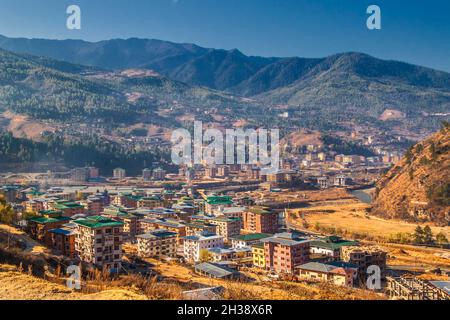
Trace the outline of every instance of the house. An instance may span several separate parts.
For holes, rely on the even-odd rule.
[[[240,273],[237,271],[217,264],[211,263],[201,263],[195,266],[195,272],[201,275],[217,279],[225,279],[229,280],[233,279],[237,279],[241,277]]]
[[[272,234],[278,232],[278,214],[272,211],[265,207],[257,206],[247,209],[243,214],[243,230],[250,233],[270,233]]]
[[[259,233],[255,233],[251,234],[246,234],[238,235],[231,237],[231,244],[233,248],[250,247],[255,244],[260,243],[262,239],[267,238],[272,236],[271,234]]]
[[[76,232],[75,249],[78,256],[82,261],[89,263],[101,268],[105,268],[109,270],[117,270],[121,268],[122,256],[123,228],[124,223],[100,216],[94,216],[73,221],[77,226]]]
[[[137,236],[137,243],[138,255],[143,258],[150,257],[175,257],[177,252],[177,233],[162,229],[158,229]]]
[[[309,259],[310,240],[306,240],[293,233],[281,233],[261,240],[264,244],[264,251],[266,268],[280,274],[293,274],[296,266],[300,265],[308,261]]]
[[[354,279],[358,269],[357,266],[349,264],[341,263],[337,265],[334,265],[330,263],[309,262],[295,267],[295,273],[298,279],[304,280],[308,280],[324,282],[329,282],[335,285],[341,286],[352,287]]]
[[[205,250],[217,247],[223,247],[224,241],[223,236],[218,235],[205,232],[203,234],[187,236],[183,238],[184,242],[184,248],[183,252],[185,260],[189,262],[196,262],[200,261],[201,255],[202,250]]]

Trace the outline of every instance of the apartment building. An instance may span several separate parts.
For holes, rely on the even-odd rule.
[[[246,234],[238,235],[231,237],[231,244],[233,248],[251,247],[252,245],[260,243],[262,239],[271,237],[272,235],[271,234],[255,233],[253,234]]]
[[[379,248],[375,246],[364,246],[360,247],[356,246],[349,246],[347,247],[341,247],[341,258],[343,261],[357,265],[359,269],[359,276],[361,280],[366,279],[367,275],[367,270],[369,267],[374,265],[380,268],[382,280],[386,275],[386,263],[387,253]]]
[[[278,214],[272,211],[265,207],[256,206],[250,208],[243,212],[243,231],[250,233],[268,233],[275,234],[278,230]]]
[[[58,216],[51,217],[49,216],[37,216],[39,217],[34,217],[28,220],[27,229],[28,227],[28,232],[32,238],[36,240],[44,243],[49,246],[53,245],[52,244],[52,240],[51,235],[49,231],[60,227],[66,223],[70,220],[68,217]]]
[[[213,215],[215,214],[219,214],[226,208],[233,206],[233,202],[231,197],[227,196],[208,196],[205,202],[205,213]]]
[[[137,243],[138,255],[143,258],[150,257],[175,257],[177,253],[177,233],[173,232],[163,229],[158,229],[137,236]]]
[[[184,242],[183,252],[185,260],[188,262],[196,262],[200,261],[201,254],[202,250],[205,250],[218,247],[223,247],[224,243],[224,239],[223,236],[218,235],[205,232],[203,234],[187,236],[183,238]]]
[[[130,213],[126,210],[122,208],[113,206],[110,206],[104,209],[103,216],[123,223],[123,241],[126,242],[130,241],[133,242],[135,241],[137,235],[141,233],[139,221],[139,217]]]
[[[140,232],[145,233],[151,232],[151,231],[159,229],[163,229],[172,232],[176,233],[176,239],[178,244],[182,244],[182,240],[186,235],[186,226],[178,221],[177,220],[161,219],[139,219],[140,228]]]
[[[264,251],[266,268],[280,274],[293,274],[296,267],[307,262],[309,259],[310,241],[300,238],[297,234],[291,233],[279,233],[281,234],[276,234],[272,237],[263,239],[261,241],[264,245]]]
[[[195,235],[203,233],[206,233],[217,234],[217,230],[218,226],[209,222],[209,220],[205,221],[199,220],[197,220],[191,223],[185,223],[186,229],[186,235],[188,236]]]
[[[123,229],[124,223],[100,216],[93,216],[85,219],[76,220],[73,222],[77,225],[76,232],[75,249],[78,256],[83,262],[91,263],[99,268],[114,269],[118,269],[121,267],[122,255]]]
[[[141,207],[152,209],[164,206],[164,202],[163,199],[158,196],[147,196],[149,197],[144,197],[138,200],[137,205],[138,208],[143,208]]]
[[[125,179],[126,175],[126,173],[125,169],[119,168],[117,168],[113,170],[113,176],[115,179],[119,179],[120,180]]]
[[[223,236],[226,242],[230,241],[230,238],[234,236],[239,235],[242,227],[242,220],[239,218],[238,218],[219,217],[208,220],[210,224],[215,225],[217,226],[216,231],[216,233]]]
[[[67,201],[59,201],[54,204],[51,207],[55,210],[63,212],[63,216],[68,217],[72,217],[72,216],[85,213],[85,208],[80,204],[75,202]]]
[[[51,239],[51,248],[57,253],[62,255],[73,259],[76,255],[75,248],[75,244],[76,232],[74,229],[65,227],[58,228],[49,230],[49,232]]]

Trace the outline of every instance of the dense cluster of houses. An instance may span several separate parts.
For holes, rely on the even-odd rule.
[[[31,237],[45,244],[56,253],[78,261],[82,261],[96,267],[121,272],[124,242],[134,247],[140,258],[173,259],[194,267],[197,273],[219,278],[233,278],[241,276],[239,270],[243,267],[251,267],[275,276],[287,276],[300,280],[325,281],[344,286],[352,286],[365,278],[367,269],[371,265],[379,266],[384,276],[386,268],[386,253],[374,247],[362,247],[356,242],[334,236],[322,237],[279,228],[279,212],[272,208],[239,201],[229,196],[209,194],[196,199],[184,191],[173,191],[162,188],[137,189],[129,187],[106,189],[101,191],[91,187],[56,187],[43,190],[17,188],[13,203],[24,211],[36,213],[22,224]]]

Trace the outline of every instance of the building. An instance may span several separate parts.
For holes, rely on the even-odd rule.
[[[100,216],[93,216],[85,219],[76,220],[73,222],[77,225],[76,230],[75,250],[78,256],[82,261],[92,264],[100,268],[119,270],[121,268],[122,256],[123,228],[124,223]]]
[[[104,208],[104,202],[105,202],[103,198],[94,196],[89,196],[87,200],[83,202],[83,205],[85,209],[85,213],[89,215],[97,215],[101,214]]]
[[[88,168],[75,168],[71,170],[70,175],[70,179],[75,182],[87,182],[90,176],[90,169]]]
[[[205,207],[205,213],[210,214],[214,214],[218,213],[220,215],[221,212],[226,208],[233,206],[233,202],[231,197],[229,196],[210,196],[206,198]]]
[[[218,173],[217,171],[218,176],[225,178],[229,176],[230,170],[231,169],[227,166],[219,166],[218,169]]]
[[[197,262],[201,260],[201,251],[217,247],[223,247],[224,241],[223,236],[218,235],[204,232],[203,234],[187,236],[183,238],[184,242],[184,259],[188,262]]]
[[[266,262],[264,244],[261,242],[257,242],[259,243],[251,245],[252,251],[252,256],[253,266],[258,267],[256,268],[266,269]]]
[[[234,248],[226,248],[217,247],[213,248],[207,249],[211,258],[211,261],[216,262],[227,261],[231,261],[235,260],[239,261],[248,258],[252,256],[252,250],[250,247]]]
[[[218,171],[219,170],[215,167],[209,167],[205,168],[205,177],[208,178],[216,178]]]
[[[73,228],[62,227],[60,228],[52,229],[48,231],[50,235],[51,239],[51,248],[56,252],[64,256],[74,259],[76,254],[75,249],[75,244],[76,232]]]
[[[59,228],[70,220],[68,217],[64,217],[60,215],[55,217],[45,216],[34,217],[28,220],[27,229],[28,227],[28,232],[32,238],[49,246],[52,246],[52,237],[49,231],[53,229]]]
[[[229,280],[233,279],[237,279],[241,277],[240,273],[237,271],[218,264],[204,262],[206,263],[201,263],[195,266],[195,272],[198,274],[212,278],[219,279],[225,279]]]
[[[113,170],[113,178],[117,179],[122,180],[126,178],[126,173],[125,169],[119,168],[117,168]]]
[[[153,180],[157,181],[161,181],[165,180],[166,175],[166,171],[160,168],[158,168],[154,170],[153,175]]]
[[[240,234],[241,229],[242,225],[242,219],[238,218],[216,217],[208,220],[210,224],[215,225],[217,226],[216,231],[216,233],[223,236],[225,241],[228,242],[231,236],[232,237]]]
[[[310,253],[313,255],[317,255],[326,256],[334,258],[339,259],[340,257],[341,248],[345,246],[357,246],[359,242],[346,240],[336,236],[330,236],[325,238],[317,240],[311,241],[310,246]]]
[[[123,223],[123,241],[125,242],[129,241],[134,242],[136,235],[141,233],[139,221],[139,217],[130,213],[130,212],[122,208],[113,206],[108,206],[104,211],[102,216],[113,219],[114,220],[119,221]]]
[[[207,232],[205,233],[217,234],[217,229],[218,229],[217,225],[208,222],[209,220],[197,220],[191,223],[185,223],[186,229],[186,235],[188,236],[200,234]]]
[[[329,263],[309,262],[295,267],[295,272],[299,280],[306,280],[324,282],[328,282],[338,286],[353,287],[353,282],[357,273],[358,268],[354,265],[342,263],[335,264]]]
[[[60,211],[61,211],[63,216],[67,217],[71,217],[75,215],[84,214],[85,212],[85,207],[79,203],[70,201],[59,201],[52,205],[53,210]]]
[[[243,212],[243,230],[250,233],[270,233],[272,234],[278,232],[278,213],[271,211],[265,207],[256,206],[250,208]]]
[[[16,202],[18,195],[19,187],[17,186],[11,186],[5,185],[7,186],[2,186],[0,189],[0,195],[2,195],[8,203],[11,203]]]
[[[177,233],[162,229],[158,229],[137,236],[137,243],[138,255],[143,258],[152,257],[175,257],[177,253]]]
[[[140,229],[141,232],[146,233],[159,229],[164,229],[171,232],[175,232],[176,234],[177,243],[180,244],[182,243],[182,238],[186,236],[186,225],[183,224],[176,220],[164,219],[139,219]]]
[[[262,239],[271,237],[272,235],[270,234],[258,233],[254,233],[252,234],[248,234],[238,235],[231,237],[231,243],[233,248],[251,247],[253,245],[260,243]]]
[[[381,276],[383,280],[386,275],[386,263],[387,253],[379,248],[374,246],[375,247],[364,246],[366,247],[351,246],[341,247],[341,260],[357,265],[359,269],[359,276],[361,280],[365,280],[367,277],[367,270],[369,267],[374,265],[379,267],[381,272]]]
[[[277,234],[272,237],[263,239],[260,241],[264,243],[264,249],[266,269],[271,270],[279,274],[294,274],[295,267],[305,263],[309,260],[310,241],[300,238],[295,233],[280,233],[282,234]]]
[[[150,169],[146,168],[144,169],[143,169],[142,173],[142,177],[144,181],[150,181],[152,177],[152,173]]]
[[[162,198],[158,196],[154,195],[155,196],[151,196],[140,198],[137,202],[137,206],[138,208],[142,208],[143,207],[152,209],[156,208],[161,207],[164,205],[164,202]]]

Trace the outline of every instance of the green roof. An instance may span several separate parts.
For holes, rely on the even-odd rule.
[[[70,218],[66,217],[55,217],[51,218],[41,217],[34,217],[28,220],[39,224],[43,224],[59,222],[65,222],[70,220]]]
[[[252,207],[247,210],[250,212],[256,214],[268,214],[272,213],[267,207],[255,206],[257,207]]]
[[[211,196],[207,198],[206,202],[211,205],[229,205],[233,204],[232,198],[229,196]]]
[[[324,249],[336,250],[342,248],[340,247],[348,246],[352,246],[359,245],[358,241],[343,240],[338,237],[331,236],[326,238],[322,240],[311,241],[310,246],[313,247],[326,248]]]
[[[63,213],[62,211],[52,210],[43,210],[39,211],[39,214],[42,215],[62,215]]]
[[[254,241],[259,240],[265,238],[271,237],[273,235],[269,234],[260,233],[256,233],[254,234],[250,234],[240,235],[232,237],[232,238],[236,240],[247,241]]]
[[[91,228],[112,227],[117,227],[122,226],[125,224],[105,217],[99,216],[92,216],[85,219],[83,219],[75,220],[74,222],[80,225]]]
[[[67,209],[84,208],[81,204],[73,202],[65,202],[63,203],[59,203],[55,204],[54,208],[61,210]]]

